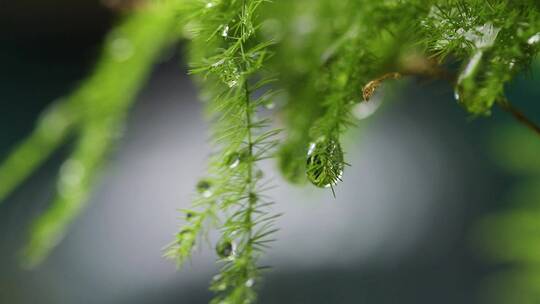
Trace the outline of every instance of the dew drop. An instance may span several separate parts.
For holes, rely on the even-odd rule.
[[[223,291],[227,289],[227,285],[226,282],[224,282],[222,275],[218,274],[212,278],[212,283],[213,287],[211,288],[217,291]]]
[[[228,88],[232,88],[236,86],[237,86],[238,82],[238,80],[234,79],[236,80],[231,80],[227,82],[227,85],[230,87]]]
[[[70,122],[69,117],[65,111],[61,106],[61,101],[56,101],[54,105],[48,109],[41,115],[40,120],[39,126],[39,131],[46,140],[54,140],[58,134],[68,126]]]
[[[230,26],[227,25],[223,26],[222,35],[221,33],[222,37],[227,38],[228,36],[229,31],[229,27]]]
[[[245,160],[247,156],[245,152],[240,153],[238,152],[232,152],[226,156],[225,161],[226,166],[227,166],[231,169],[237,168],[240,164],[241,162]]]
[[[516,60],[514,59],[513,59],[508,63],[508,67],[510,70],[514,69],[514,68],[516,64]]]
[[[235,168],[239,165],[240,161],[239,157],[237,157],[233,159],[229,162],[229,168]]]
[[[212,189],[212,185],[208,180],[204,179],[202,180],[201,180],[197,183],[196,188],[199,194],[206,198],[210,197],[213,193],[211,187]]]
[[[310,143],[307,154],[309,157],[312,153],[313,154],[314,151],[316,147],[316,143],[312,142],[313,143]]]
[[[220,283],[215,285],[214,289],[217,291],[222,291],[226,290],[227,286],[226,283],[222,282]],[[222,304],[224,303],[222,302],[221,302]]]
[[[225,84],[231,88],[237,86],[240,80],[241,76],[238,66],[234,60],[228,60],[224,58],[216,62],[211,65],[212,70],[218,74],[221,79]]]
[[[179,232],[177,237],[177,241],[179,245],[183,243],[188,244],[192,247],[195,243],[195,238],[194,231],[190,228],[185,228]]]
[[[266,102],[264,105],[265,108],[269,110],[271,110],[275,108],[275,103],[274,103],[270,101],[271,102]]]
[[[248,279],[245,283],[245,286],[249,288],[253,287],[255,283],[255,280],[252,278]]]
[[[483,51],[477,51],[470,59],[467,64],[465,68],[460,74],[458,78],[458,83],[461,82],[475,74],[475,73],[480,65],[482,59],[484,55]]]
[[[117,37],[112,40],[110,44],[110,51],[112,56],[114,60],[121,62],[125,61],[129,59],[133,56],[134,52],[134,47],[130,40],[126,38],[122,37]]]
[[[222,59],[212,64],[212,67],[215,68],[219,67],[219,66],[224,64],[225,60],[226,59]]]
[[[461,102],[460,100],[460,96],[459,92],[457,88],[455,88],[454,93],[454,98],[457,102]]]
[[[58,186],[59,193],[63,196],[77,195],[74,191],[77,187],[82,181],[84,177],[86,171],[84,166],[79,160],[70,159],[65,162],[60,169],[60,176]]]
[[[464,38],[469,41],[473,42],[478,49],[483,49],[488,48],[493,46],[500,30],[500,28],[496,27],[491,23],[487,23],[477,27],[473,30],[468,31],[463,34]]]
[[[216,252],[219,257],[224,259],[233,256],[235,249],[235,244],[229,239],[222,239],[217,243],[216,248]]]
[[[540,32],[538,33],[537,33],[530,37],[527,41],[528,44],[530,45],[534,45],[538,43],[539,41],[540,43]]]
[[[249,194],[249,202],[250,204],[254,204],[257,203],[258,199],[258,198],[257,194],[256,194],[252,192],[250,193]]]
[[[371,97],[369,101],[370,102],[367,102],[363,101],[356,104],[354,106],[352,110],[353,115],[358,119],[361,120],[365,119],[371,116],[379,109],[383,102],[383,97],[380,95],[376,95],[379,93],[375,93],[375,96]],[[378,90],[382,92],[384,90]]]

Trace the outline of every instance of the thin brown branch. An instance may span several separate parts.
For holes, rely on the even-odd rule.
[[[399,79],[401,78],[401,74],[397,72],[393,72],[382,75],[382,76],[367,83],[363,88],[363,97],[364,101],[369,101],[375,92],[385,80],[390,79]]]
[[[456,81],[456,74],[452,73],[432,62],[424,61],[422,62],[404,66],[401,72],[394,72],[388,73],[369,82],[363,87],[363,97],[365,101],[368,101],[385,80],[392,79],[399,79],[403,76],[413,76],[434,79],[443,79],[453,85]],[[501,109],[510,114],[520,123],[532,130],[540,136],[540,125],[536,123],[529,118],[522,112],[511,104],[511,102],[506,98],[504,97],[499,99],[496,103]]]
[[[501,109],[510,114],[518,121],[533,131],[540,135],[540,126],[527,117],[526,118],[525,114],[512,105],[506,98],[503,98],[499,100],[498,99],[497,103],[501,108]]]

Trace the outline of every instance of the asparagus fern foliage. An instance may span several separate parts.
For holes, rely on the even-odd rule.
[[[215,222],[218,226],[221,238],[216,245],[216,252],[222,264],[221,272],[213,280],[211,289],[219,293],[212,303],[251,303],[256,297],[252,287],[259,278],[262,267],[257,264],[258,255],[269,245],[274,228],[273,224],[278,215],[270,213],[269,207],[273,204],[263,193],[269,187],[258,165],[260,161],[271,156],[277,142],[275,137],[279,131],[271,128],[271,120],[257,117],[273,93],[271,89],[272,77],[263,69],[263,65],[272,53],[268,50],[273,41],[259,41],[257,34],[257,14],[264,0],[239,0],[219,3],[194,1],[186,5],[191,14],[187,20],[192,32],[190,57],[192,64],[192,73],[199,74],[207,108],[214,122],[213,137],[217,150],[210,162],[209,175],[197,184],[198,196],[194,203],[194,210],[186,210],[186,225],[177,235],[176,241],[168,249],[167,255],[182,264],[191,253],[197,238],[205,234],[205,221]]]
[[[472,116],[489,116],[495,104],[510,113],[521,123],[540,135],[540,127],[513,106],[504,93],[505,86],[518,73],[527,69],[540,49],[540,4],[533,0],[503,1],[471,0],[393,0],[381,1],[359,0],[305,0],[285,1],[243,0],[148,0],[129,13],[107,38],[102,56],[94,72],[71,96],[54,104],[39,121],[34,132],[14,150],[0,166],[0,201],[4,199],[56,149],[71,135],[77,138],[76,148],[60,170],[58,197],[50,208],[35,224],[24,257],[28,264],[35,265],[44,259],[82,209],[97,174],[104,162],[129,107],[162,49],[181,39],[189,40],[188,57],[192,73],[198,81],[202,98],[213,124],[212,138],[214,145],[206,176],[197,183],[192,207],[184,211],[185,223],[166,250],[166,255],[181,265],[190,257],[196,244],[206,237],[209,228],[217,229],[221,237],[214,246],[222,269],[212,282],[211,289],[217,293],[212,303],[253,303],[256,299],[255,286],[265,268],[257,260],[273,240],[278,215],[272,212],[272,201],[264,192],[271,186],[260,169],[261,160],[276,157],[284,177],[292,183],[301,184],[308,181],[317,187],[335,189],[347,165],[342,135],[359,120],[354,114],[354,108],[370,101],[385,82],[406,77],[441,78],[453,85],[457,102]],[[276,105],[282,114],[285,132],[282,137],[268,110]]]

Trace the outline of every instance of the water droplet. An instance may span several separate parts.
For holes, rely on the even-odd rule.
[[[241,76],[238,66],[233,59],[228,60],[224,58],[216,62],[211,65],[212,70],[219,76],[221,80],[231,88],[237,86],[240,80]]]
[[[251,278],[247,280],[245,284],[246,287],[250,288],[254,286],[255,282],[256,281],[252,278]]]
[[[201,180],[197,183],[196,188],[199,194],[206,198],[210,197],[213,193],[211,187],[212,189],[212,185],[209,180],[204,179],[202,180]]]
[[[252,192],[250,192],[249,195],[249,203],[252,204],[253,204],[257,203],[258,199],[258,198],[257,194],[256,194]]]
[[[457,88],[455,88],[454,93],[454,97],[457,102],[460,102],[460,96],[459,92]]]
[[[307,154],[309,156],[313,153],[316,147],[316,143],[312,142],[311,144],[310,142],[309,148]]]
[[[511,70],[515,67],[516,63],[516,60],[515,59],[511,59],[509,63],[508,64],[509,69]]]
[[[39,131],[43,137],[47,140],[55,140],[58,134],[64,130],[70,123],[69,114],[63,107],[63,100],[59,100],[54,102],[54,104],[41,114],[40,118],[39,127]]]
[[[75,195],[78,194],[73,191],[79,188],[77,187],[82,181],[86,172],[84,165],[80,161],[72,159],[70,159],[65,162],[60,169],[60,176],[58,186],[58,190],[61,195],[65,196]]]
[[[188,244],[189,246],[193,246],[195,243],[195,239],[196,239],[194,231],[190,228],[188,227],[183,229],[178,233],[177,238],[177,242],[179,245],[184,244]]]
[[[487,23],[477,27],[464,33],[463,36],[469,41],[473,42],[478,49],[484,49],[493,46],[500,30],[501,29],[496,27],[491,23]]]
[[[134,47],[130,40],[126,38],[122,37],[117,37],[112,40],[110,44],[110,51],[113,58],[117,61],[122,62],[127,60],[133,56],[134,52]]]
[[[227,285],[225,281],[223,280],[223,276],[219,274],[216,274],[212,279],[212,289],[216,291],[223,291],[227,289]]]
[[[344,168],[344,164],[343,152],[339,143],[336,139],[322,137],[314,143],[310,144],[307,160],[306,169],[306,174],[311,183],[318,187],[331,187],[341,181]]]
[[[219,241],[216,246],[216,252],[219,257],[225,259],[225,258],[229,258],[234,255],[235,248],[235,244],[229,239],[226,238]]]
[[[492,47],[494,44],[500,31],[500,28],[496,27],[490,22],[480,25],[475,24],[476,20],[469,14],[464,14],[459,17],[463,19],[458,25],[451,22],[451,21],[447,16],[448,13],[443,11],[439,6],[434,5],[431,8],[427,18],[421,21],[420,24],[427,29],[439,29],[442,34],[440,39],[434,42],[433,46],[437,49],[443,49],[452,43],[459,43],[461,47],[466,48],[472,43],[476,49],[486,49]]]
[[[508,65],[497,57],[493,57],[493,54],[489,52],[485,52],[481,50],[477,50],[467,63],[458,77],[454,90],[454,96],[457,102],[464,106],[467,110],[469,112],[476,115],[484,115],[488,113],[494,101],[499,93],[497,90],[485,88],[483,79],[485,78],[487,73],[491,73],[492,66]]]
[[[225,163],[229,168],[233,169],[237,167],[244,161],[245,161],[248,156],[246,152],[244,151],[242,152],[233,152],[228,154],[225,159]]]
[[[540,43],[540,32],[538,33],[537,33],[530,37],[527,41],[528,44],[530,45],[534,45],[538,43],[539,41]]]
[[[215,5],[211,2],[208,2],[205,7],[208,9],[213,7]]]
[[[231,80],[227,82],[227,85],[230,87],[228,88],[233,88],[233,87],[237,86],[238,82],[238,80]]]
[[[240,159],[238,155],[237,155],[233,158],[232,158],[227,162],[229,166],[229,168],[236,168],[240,163]]]
[[[227,38],[228,36],[229,31],[229,27],[230,26],[227,25],[223,26],[222,35],[221,33],[222,37]]]
[[[365,119],[371,116],[379,109],[383,102],[383,97],[377,93],[375,93],[375,95],[370,98],[369,102],[362,101],[354,105],[352,112],[355,117],[360,120]],[[383,90],[378,90],[382,93]]]
[[[223,64],[225,61],[225,59],[222,59],[218,61],[213,64],[212,65],[213,68],[216,68]]]
[[[471,58],[467,64],[465,68],[460,74],[458,78],[458,83],[473,75],[476,71],[480,64],[482,58],[484,54],[482,51],[477,51]]]
[[[192,234],[193,231],[189,228],[185,228],[181,230],[179,234],[183,237],[185,237],[189,235],[193,235]]]
[[[275,103],[271,102],[267,102],[269,103],[265,103],[265,108],[269,110],[271,110],[275,108]]]

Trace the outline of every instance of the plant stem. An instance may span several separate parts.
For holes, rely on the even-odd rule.
[[[432,79],[442,79],[447,81],[451,84],[454,84],[456,80],[456,75],[438,66],[433,65],[426,69],[409,69],[405,68],[402,72],[393,72],[387,73],[371,81],[363,87],[363,92],[364,100],[368,101],[382,83],[384,81],[388,79],[398,79],[402,76],[415,76],[426,77]],[[522,112],[512,105],[506,97],[502,97],[495,102],[501,109],[510,114],[520,123],[540,136],[540,125],[536,123],[529,118]]]
[[[525,114],[512,105],[506,98],[501,98],[501,99],[497,101],[497,103],[501,108],[501,109],[510,114],[519,122],[530,129],[536,133],[540,136],[540,126],[527,117],[526,118]]]

